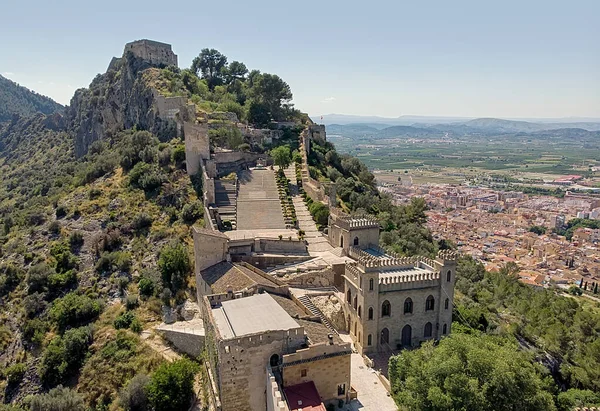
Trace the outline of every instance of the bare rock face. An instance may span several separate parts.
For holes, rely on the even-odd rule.
[[[76,91],[66,111],[66,121],[68,130],[74,135],[76,156],[83,156],[94,142],[104,139],[119,131],[135,127],[152,132],[160,138],[170,138],[176,134],[176,125],[171,121],[161,119],[154,107],[155,100],[152,88],[144,81],[143,70],[157,66],[137,56],[130,52],[126,52],[122,58],[113,60],[106,73],[97,75],[87,89],[80,89]]]
[[[320,310],[333,325],[337,330],[344,330],[347,328],[341,303],[336,296],[332,295],[328,296],[319,296],[311,297],[311,300],[316,307]]]
[[[197,318],[200,318],[200,310],[197,304],[191,301],[186,300],[179,310],[180,317],[185,321],[190,321]]]

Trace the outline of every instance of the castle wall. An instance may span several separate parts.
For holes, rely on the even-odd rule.
[[[197,124],[187,121],[183,125],[183,130],[185,138],[186,161],[187,171],[188,175],[193,175],[197,173],[200,168],[201,160],[206,160],[210,159],[210,147],[208,131],[208,124]]]
[[[169,65],[178,66],[177,56],[173,53],[171,45],[150,40],[145,39],[132,42],[125,44],[124,53],[131,51],[136,57],[144,59],[152,64],[158,65],[171,66]]]
[[[283,381],[284,387],[291,386],[309,381],[313,381],[323,402],[339,399],[346,400],[351,384],[351,351],[350,344],[341,345],[333,345],[319,344],[289,355],[284,356],[282,369]],[[338,396],[338,385],[345,384],[345,393]]]
[[[201,301],[203,295],[210,293],[210,289],[201,277],[201,271],[218,263],[227,259],[227,254],[228,250],[227,243],[227,238],[208,234],[206,231],[200,230],[194,227],[193,232],[194,244],[195,272],[198,297],[198,301]]]
[[[315,287],[325,287],[335,285],[335,274],[333,270],[328,268],[320,271],[312,271],[304,273],[299,273],[287,274],[279,279],[292,286]]]
[[[283,355],[301,348],[305,342],[304,329],[301,327],[287,331],[275,331],[219,341],[218,345],[219,353],[220,394],[223,410],[264,410],[267,402],[266,393],[267,372],[265,367],[269,364],[271,356],[276,355],[281,359]]]

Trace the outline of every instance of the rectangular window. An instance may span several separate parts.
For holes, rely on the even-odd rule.
[[[307,369],[301,369],[301,377],[306,377],[307,375]]]
[[[338,384],[338,396],[344,395],[346,390],[345,383],[341,384]]]

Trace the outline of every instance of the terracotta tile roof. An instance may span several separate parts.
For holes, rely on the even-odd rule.
[[[257,285],[257,282],[250,278],[245,272],[246,269],[228,262],[221,262],[202,271],[201,275],[204,280],[211,288],[213,293],[227,293],[229,288],[234,292],[243,290],[245,288]]]
[[[326,411],[325,407],[321,401],[320,396],[313,382],[311,381],[306,382],[284,388],[285,393],[290,411],[296,411],[300,410],[305,411]]]

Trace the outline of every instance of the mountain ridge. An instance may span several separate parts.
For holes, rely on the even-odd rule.
[[[64,106],[56,102],[49,97],[42,95],[19,84],[7,78],[0,75],[0,122],[7,121],[11,119],[14,115],[25,116],[33,115],[37,113],[47,114],[51,114],[55,112],[64,110]]]

